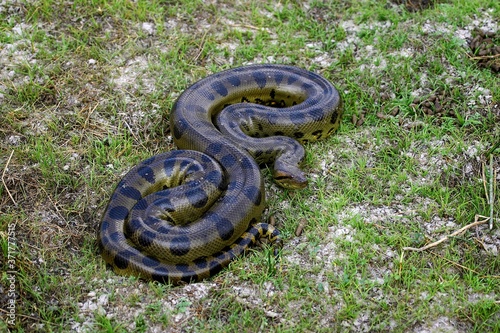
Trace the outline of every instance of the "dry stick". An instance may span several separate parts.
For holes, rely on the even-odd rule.
[[[482,216],[480,215],[476,215],[475,218],[475,222],[472,223],[465,226],[451,234],[446,236],[435,242],[429,244],[423,247],[418,248],[410,247],[404,247],[403,250],[410,251],[414,251],[421,252],[433,247],[434,247],[447,240],[451,237],[453,237],[475,226],[483,224],[489,221],[489,217]],[[479,221],[478,220],[479,217],[485,218],[483,220]]]
[[[139,145],[143,147],[143,148],[147,150],[147,149],[143,144],[141,140],[136,136],[131,127],[124,118],[122,121],[126,126],[133,137]],[[121,156],[121,153],[120,154]]]
[[[210,28],[205,31],[202,37],[200,44],[198,48],[198,52],[196,56],[194,58],[192,62],[194,63],[195,62],[198,60],[202,53],[205,45],[207,35],[212,29],[212,26],[216,26],[219,20],[219,18],[218,16],[215,22]]]
[[[451,264],[466,270],[474,273],[478,275],[480,279],[481,278],[493,278],[497,279],[500,278],[500,275],[479,275],[481,274],[477,271],[473,269],[462,265],[458,263],[448,259],[439,254],[432,251],[430,251],[430,253],[446,261]]]
[[[500,54],[491,55],[477,56],[472,56],[469,54],[467,54],[470,59],[475,60],[490,59],[500,57]]]
[[[493,171],[493,155],[491,152],[490,157],[490,161],[489,168],[490,166],[489,173],[489,194],[490,214],[489,229],[492,230],[493,228],[493,221],[494,205],[495,197],[494,188],[494,184],[496,181],[496,171]]]
[[[265,28],[260,28],[252,25],[244,24],[233,24],[229,23],[228,25],[232,27],[243,28],[245,28],[253,30],[269,32],[269,29]]]
[[[9,190],[5,182],[4,178],[12,157],[14,152],[14,150],[12,150],[10,155],[3,170],[2,176],[1,179],[4,187],[11,200],[16,207],[17,207],[17,204]]]

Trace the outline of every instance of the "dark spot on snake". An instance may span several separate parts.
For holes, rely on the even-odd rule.
[[[120,188],[120,193],[125,196],[132,199],[136,200],[140,200],[142,197],[142,196],[139,190],[135,189],[136,188],[129,186],[124,187]]]
[[[243,159],[242,157],[240,164],[242,168],[246,170],[250,169],[254,169],[253,168],[255,164],[254,161],[246,157],[244,157]]]
[[[181,159],[180,162],[176,162],[178,163],[180,168],[182,169],[188,166],[190,167],[192,166],[191,161],[185,159]],[[186,170],[189,171],[189,170],[190,169]]]
[[[252,74],[252,75],[254,79],[257,84],[261,89],[265,87],[267,82],[267,79],[265,74],[259,71],[254,71]]]
[[[201,158],[201,162],[204,164],[208,164],[212,161],[208,155],[204,154],[200,154]]]
[[[314,109],[310,111],[309,111],[308,115],[313,119],[318,122],[323,120],[324,116],[324,112],[320,109]]]
[[[129,263],[129,258],[133,256],[135,254],[130,251],[127,250],[117,253],[113,261],[115,266],[120,269],[125,269],[128,267]]]
[[[222,182],[223,182],[224,177],[222,173],[221,172],[217,170],[213,170],[206,174],[204,178],[209,182],[216,186],[217,186]]]
[[[306,82],[302,84],[302,89],[303,89],[308,92],[310,92],[312,88],[313,91],[315,91],[314,86],[311,84]]]
[[[157,228],[157,231],[160,233],[164,234],[168,234],[170,231],[172,229],[164,226],[161,226]]]
[[[152,156],[154,157],[151,157],[143,161],[142,160],[142,164],[150,165],[151,164],[154,162],[157,156]]]
[[[269,113],[267,116],[267,120],[269,124],[275,124],[279,123],[280,119],[280,115],[276,113]]]
[[[250,103],[250,101],[247,97],[243,96],[241,99],[241,103]]]
[[[280,131],[276,131],[275,130],[274,135],[279,136],[283,136],[284,134],[284,132]]]
[[[210,262],[210,266],[209,271],[210,276],[212,276],[220,272],[223,268],[223,267],[220,262],[213,260],[215,261]]]
[[[191,205],[196,208],[201,208],[205,206],[208,200],[208,197],[205,191],[201,188],[196,188],[186,192],[185,194]]]
[[[192,174],[201,170],[202,170],[202,166],[200,164],[196,163],[197,164],[190,164],[186,171],[187,175]],[[184,165],[183,167],[185,167]]]
[[[234,227],[232,223],[227,219],[221,217],[217,215],[218,217],[217,221],[215,225],[218,232],[221,238],[222,239],[226,241],[230,239],[233,236],[234,232]]]
[[[101,222],[100,229],[103,230],[107,230],[109,228],[110,224],[108,221],[104,220]]]
[[[241,129],[246,133],[248,133],[250,131],[250,127],[249,127],[248,123],[244,122],[241,122],[240,125]]]
[[[257,238],[262,236],[263,232],[262,227],[263,224],[259,224],[258,226],[253,225],[246,231],[250,234],[254,236],[253,237]]]
[[[129,237],[135,233],[138,229],[141,229],[142,224],[139,220],[135,219],[132,219],[124,223],[124,231],[125,235],[129,236]]]
[[[180,139],[185,131],[188,127],[188,124],[186,120],[184,119],[178,119],[173,125],[173,130],[174,138],[179,139]]]
[[[216,81],[214,82],[213,82],[211,86],[219,95],[223,96],[227,96],[228,92],[227,88],[220,82]]]
[[[99,238],[98,236],[98,244],[99,252],[102,253],[106,247],[107,247],[110,242],[108,238],[108,237],[105,236],[101,234]]]
[[[225,261],[228,257],[231,258],[235,257],[234,256],[233,253],[229,247],[226,247],[223,251],[219,252],[214,255],[214,259],[215,257],[216,261],[221,262]]]
[[[187,152],[191,152],[190,151],[182,150],[175,150],[171,151],[167,152],[169,153],[164,153],[166,159],[167,158],[172,159],[184,154]]]
[[[152,184],[155,182],[155,175],[153,169],[148,166],[141,166],[137,171],[138,174],[147,181]]]
[[[187,283],[191,283],[200,279],[198,275],[195,272],[189,271],[185,273],[184,274],[181,278],[180,281]]]
[[[124,219],[128,216],[129,212],[129,211],[126,207],[122,206],[118,206],[111,208],[109,212],[109,217],[113,219],[120,220]]]
[[[200,258],[202,259],[198,259],[193,262],[195,266],[196,265],[199,269],[205,269],[208,265],[207,266],[207,262],[206,258]]]
[[[282,81],[284,76],[281,72],[277,71],[275,72],[273,73],[275,73],[274,78],[275,82],[279,85]]]
[[[185,236],[180,236],[172,239],[170,246],[170,251],[173,255],[178,256],[182,256],[186,254],[190,251],[191,247],[191,245],[189,237]]]
[[[250,186],[243,189],[243,192],[248,199],[257,206],[261,204],[262,196],[261,190],[258,188],[254,186]]]
[[[233,155],[229,154],[221,158],[221,164],[225,167],[229,168],[233,166],[236,162],[236,158]]]
[[[302,124],[305,120],[305,116],[303,113],[299,112],[294,112],[289,115],[290,119],[294,124],[298,125]]]
[[[271,89],[270,93],[270,97],[273,99],[275,99],[276,93],[275,89]]]
[[[168,158],[170,159],[166,159],[164,162],[163,168],[166,175],[169,176],[174,172],[176,163],[176,160],[172,158]]]
[[[262,124],[259,123],[257,126],[259,131],[263,131],[263,127]]]
[[[110,202],[115,200],[121,196],[119,192],[115,190],[112,195],[110,199]],[[124,186],[125,182],[123,181],[121,181],[117,186],[116,188],[120,188]]]
[[[295,138],[299,139],[303,137],[304,135],[304,134],[300,132],[296,132],[293,134]]]
[[[330,121],[330,123],[335,124],[337,122],[338,118],[338,113],[336,109],[332,114]]]
[[[176,264],[175,267],[178,271],[185,273],[189,273],[192,272],[188,264],[182,263],[178,263],[180,264]]]
[[[167,283],[168,281],[168,274],[169,272],[167,268],[163,267],[158,267],[156,268],[155,269],[155,273],[151,275],[152,280],[157,281],[161,283]]]
[[[332,127],[328,130],[327,135],[329,135],[334,131],[335,131],[336,128],[334,127],[336,126]]]
[[[116,243],[121,241],[125,239],[123,236],[123,234],[119,232],[115,232],[111,234],[110,233],[109,237],[111,241],[111,242]]]
[[[156,237],[156,234],[148,230],[145,230],[139,234],[138,241],[139,245],[145,248],[149,247]]]
[[[238,197],[234,195],[228,196],[229,195],[225,195],[223,198],[224,203],[230,205],[238,204],[239,202]]]
[[[211,91],[205,90],[204,91],[200,93],[200,94],[206,98],[211,101],[215,100],[215,95],[210,92]]]
[[[288,77],[287,83],[288,85],[292,85],[293,83],[297,81],[297,76],[293,75],[292,75]]]
[[[317,140],[321,139],[322,135],[323,130],[322,132],[322,130],[318,130],[312,133],[312,134]]]
[[[245,248],[252,244],[254,240],[253,241],[253,237],[247,236],[245,237],[243,237],[237,242],[239,246]]]
[[[205,153],[206,153],[211,156],[215,156],[221,152],[223,148],[223,144],[216,142],[214,142],[207,146]]]
[[[236,87],[240,85],[241,83],[241,81],[238,76],[231,76],[227,78],[228,81],[231,85]]]
[[[145,256],[142,260],[142,262],[144,265],[152,268],[158,266],[159,264],[158,260],[154,258],[149,256]]]
[[[144,209],[148,208],[148,204],[147,200],[143,199],[137,202],[134,207],[134,210],[146,210]]]

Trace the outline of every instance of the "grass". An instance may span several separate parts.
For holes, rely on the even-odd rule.
[[[69,3],[57,0],[37,0],[0,5],[0,172],[0,218],[1,248],[5,258],[14,257],[16,271],[2,270],[1,329],[17,332],[45,331],[165,332],[253,332],[422,331],[491,332],[500,331],[500,271],[498,226],[490,231],[484,224],[423,253],[402,250],[405,246],[419,247],[445,236],[473,221],[476,214],[490,215],[482,178],[482,166],[488,150],[499,141],[500,88],[498,73],[479,67],[468,55],[469,50],[461,32],[492,25],[500,16],[500,7],[496,0],[438,1],[432,8],[411,12],[388,1],[312,2],[305,3],[256,0],[247,2],[80,0]],[[175,148],[169,138],[168,113],[177,96],[191,83],[211,73],[244,64],[264,62],[285,63],[314,70],[332,81],[342,94],[346,111],[339,132],[325,141],[307,145],[305,169],[310,178],[310,187],[297,193],[276,188],[265,169],[268,209],[263,219],[273,215],[285,239],[280,262],[276,264],[270,247],[257,248],[209,281],[177,288],[115,275],[106,268],[96,249],[96,233],[103,210],[118,179],[141,159]],[[9,280],[15,275],[15,319],[9,323]],[[294,236],[298,224],[306,222],[302,236]],[[499,170],[498,149],[494,154],[494,169]],[[493,204],[496,218],[500,209],[498,200]],[[433,97],[443,106],[440,114]],[[8,238],[13,227],[16,238]]]

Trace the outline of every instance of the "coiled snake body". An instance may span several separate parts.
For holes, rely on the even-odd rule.
[[[253,65],[227,70],[207,77],[190,86],[177,100],[170,115],[170,124],[175,144],[181,149],[157,155],[137,165],[121,180],[111,198],[102,220],[98,240],[103,258],[117,273],[172,283],[189,282],[206,278],[215,274],[262,236],[267,236],[271,241],[279,242],[279,232],[270,225],[259,222],[265,203],[265,196],[259,164],[274,162],[273,176],[276,182],[286,188],[303,188],[308,183],[299,166],[305,154],[301,143],[325,138],[338,128],[342,112],[341,100],[337,91],[327,80],[316,74],[296,67],[280,65]]]

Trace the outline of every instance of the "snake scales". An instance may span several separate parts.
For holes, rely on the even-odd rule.
[[[325,138],[338,128],[342,112],[342,103],[337,90],[324,78],[314,73],[291,66],[277,65],[253,65],[231,69],[207,77],[190,86],[177,100],[170,115],[170,124],[175,144],[181,149],[153,156],[137,165],[121,180],[111,198],[100,225],[98,241],[103,258],[118,274],[131,275],[174,284],[199,280],[214,275],[261,237],[266,236],[273,242],[280,242],[279,232],[268,224],[259,223],[265,204],[265,196],[259,164],[273,163],[273,177],[278,184],[286,188],[304,188],[307,184],[307,179],[299,167],[304,157],[303,143]]]

